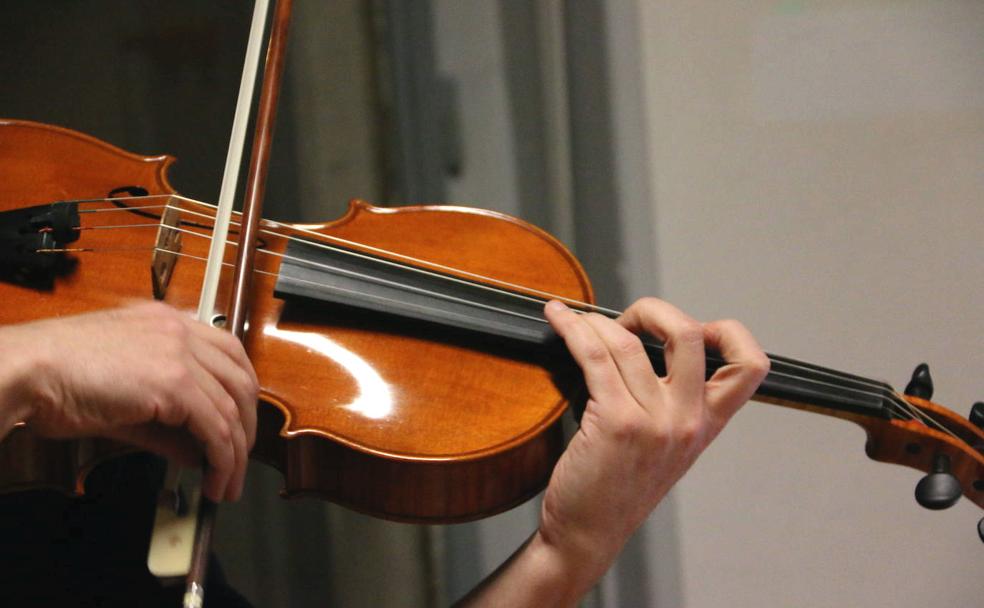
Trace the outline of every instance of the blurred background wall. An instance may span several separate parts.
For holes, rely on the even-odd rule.
[[[962,413],[984,396],[982,382],[984,175],[984,7],[980,2],[790,1],[672,3],[659,0],[297,0],[266,206],[268,215],[287,220],[324,221],[338,216],[355,195],[388,204],[449,201],[506,211],[529,219],[558,235],[585,261],[602,303],[621,307],[639,295],[658,293],[701,318],[737,317],[745,321],[768,350],[904,385],[914,364],[929,361],[937,383],[936,400]],[[943,513],[924,512],[911,497],[919,473],[867,460],[860,430],[820,416],[750,404],[644,526],[586,605],[709,608],[720,606],[958,605],[974,603],[983,548],[973,529],[981,513],[966,501]],[[218,189],[251,7],[249,2],[29,2],[9,1],[0,28],[0,115],[56,123],[96,135],[133,152],[178,155],[172,181],[186,195],[212,200]],[[421,527],[381,522],[312,501],[281,501],[278,474],[254,464],[245,501],[222,512],[217,549],[234,583],[259,606],[440,606],[459,596],[499,564],[536,527],[537,501],[473,525]]]
[[[984,247],[984,5],[978,2],[648,2],[639,3],[654,213],[653,232],[661,294],[701,318],[743,318],[768,350],[904,385],[914,365],[927,360],[936,380],[935,400],[963,414],[981,397],[984,362]],[[667,606],[883,606],[968,605],[977,602],[984,549],[974,530],[981,511],[965,500],[942,514],[924,511],[912,498],[920,473],[867,460],[861,430],[812,415],[752,403],[747,407],[675,491],[679,594]],[[651,567],[659,571],[660,532],[650,529]]]

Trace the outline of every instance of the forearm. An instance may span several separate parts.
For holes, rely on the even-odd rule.
[[[538,531],[498,569],[465,597],[455,604],[459,608],[499,607],[514,607],[557,608],[573,606],[590,590],[607,569],[609,560],[595,555],[578,558],[545,540]]]

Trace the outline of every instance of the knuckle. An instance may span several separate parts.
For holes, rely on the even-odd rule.
[[[647,423],[639,416],[625,415],[620,417],[614,422],[613,435],[618,442],[627,444],[637,442],[648,437],[651,433]]]
[[[636,356],[643,352],[642,344],[639,338],[631,333],[625,333],[615,339],[613,346],[619,354],[630,356]]]
[[[161,393],[150,396],[149,401],[149,406],[152,410],[154,419],[168,426],[178,426],[183,424],[187,417],[187,409],[184,401],[180,400],[172,399],[165,393]]]
[[[656,306],[662,303],[661,299],[651,296],[646,296],[639,299],[630,306],[630,308],[634,308],[639,307],[646,308]]]
[[[651,296],[647,296],[638,299],[629,305],[625,310],[623,315],[634,316],[638,319],[646,318],[650,312],[662,302],[657,298]]]
[[[233,353],[242,354],[244,357],[246,353],[242,342],[230,332],[216,327],[211,327],[209,328],[215,332],[222,344],[222,345],[228,352]]]
[[[675,424],[673,434],[675,439],[679,442],[685,445],[691,445],[697,442],[703,435],[705,428],[704,422],[699,417],[689,417]]]
[[[153,381],[153,385],[163,397],[164,394],[169,398],[179,390],[188,378],[188,372],[186,368],[177,358],[169,356],[173,351],[173,349],[164,347],[161,353],[165,358],[161,361],[157,362],[154,372]]]
[[[703,329],[700,323],[691,319],[690,320],[682,321],[673,333],[674,339],[678,342],[688,344],[692,344],[703,343]]]
[[[674,428],[673,433],[673,438],[674,442],[684,447],[688,447],[694,444],[698,435],[697,425],[685,424]]]
[[[740,322],[734,319],[729,318],[716,321],[715,324],[723,331],[729,333],[733,333],[736,331],[744,330],[744,325]]]
[[[594,364],[600,364],[606,362],[609,356],[609,352],[602,344],[595,342],[585,348],[584,355],[588,362]]]
[[[223,446],[229,445],[232,443],[233,435],[231,426],[223,419],[215,423],[214,435],[219,444]]]
[[[160,365],[160,378],[165,384],[168,390],[176,390],[189,384],[193,379],[190,369],[179,360],[172,359]]]
[[[767,375],[771,368],[771,361],[767,355],[760,351],[752,359],[749,364],[749,367],[756,376],[763,378]]]
[[[189,330],[183,321],[175,315],[167,315],[154,320],[155,325],[160,333],[166,337],[174,340],[174,344],[183,344],[188,334]]]

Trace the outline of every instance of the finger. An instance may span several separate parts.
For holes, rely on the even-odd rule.
[[[747,328],[737,321],[726,320],[707,323],[703,326],[706,344],[710,348],[718,351],[727,363],[717,370],[706,385],[706,393],[707,407],[716,418],[723,421],[731,417],[754,393],[768,372],[770,361]]]
[[[649,334],[663,340],[667,372],[664,382],[680,403],[685,404],[699,403],[703,398],[706,366],[703,331],[699,323],[672,305],[656,298],[643,298],[630,306],[618,320],[627,330],[637,334]]]
[[[559,301],[553,300],[545,306],[545,314],[552,327],[565,342],[569,351],[582,370],[589,393],[595,401],[603,403],[614,403],[624,399],[632,399],[631,394],[623,381],[616,365],[604,342],[584,319]]]
[[[654,403],[654,399],[659,389],[659,380],[640,338],[613,320],[598,314],[590,313],[582,317],[605,343],[625,385],[637,403],[645,407]]]
[[[247,442],[247,450],[251,449],[255,441],[256,425],[257,384],[255,373],[240,343],[232,335],[197,322],[191,322],[194,339],[191,348],[198,363],[214,376],[229,395],[233,397],[239,409],[239,423],[243,426]]]
[[[203,491],[209,499],[220,502],[226,494],[227,488],[234,472],[236,460],[232,437],[232,431],[225,419],[213,405],[211,400],[196,383],[189,383],[178,388],[168,408],[160,417],[161,423],[173,426],[183,426],[200,442],[208,464],[203,483]]]
[[[246,433],[237,403],[216,378],[211,375],[205,368],[196,365],[192,367],[192,372],[199,386],[211,401],[212,405],[224,419],[231,432],[231,439],[235,461],[233,472],[226,490],[225,499],[230,500],[237,500],[242,490],[245,476],[249,450]]]
[[[243,345],[235,336],[228,332],[187,317],[185,319],[196,336],[211,343],[223,352],[241,368],[249,374],[254,383],[258,383],[257,377]]]

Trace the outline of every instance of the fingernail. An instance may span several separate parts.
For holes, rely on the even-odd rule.
[[[557,300],[553,300],[548,302],[546,306],[547,309],[558,312],[568,310],[568,307],[563,303]]]

